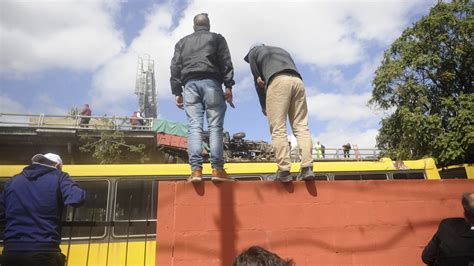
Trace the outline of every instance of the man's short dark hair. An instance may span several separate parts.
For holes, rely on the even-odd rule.
[[[289,266],[293,265],[293,261],[291,259],[285,260],[280,257],[276,254],[266,250],[258,246],[252,246],[234,258],[233,262],[233,266]]]
[[[208,28],[209,30],[210,26],[210,21],[207,13],[199,13],[201,14],[197,14],[194,18],[194,26],[204,26]]]
[[[467,220],[473,225],[474,225],[474,192],[467,192],[462,194],[462,203],[464,210],[464,215]]]

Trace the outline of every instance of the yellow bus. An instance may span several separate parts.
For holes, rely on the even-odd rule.
[[[440,174],[441,179],[451,179],[455,178],[464,179],[474,179],[474,164],[460,164],[458,165],[454,165],[441,168],[438,169]]]
[[[68,207],[63,211],[62,251],[68,258],[68,265],[155,265],[156,239],[157,207],[157,197],[159,182],[171,180],[184,181],[189,174],[189,164],[135,165],[122,165],[65,165],[63,170],[69,174],[87,193],[86,203],[82,207],[75,209]],[[319,181],[366,180],[429,179],[441,179],[433,159],[397,162],[384,158],[378,161],[351,161],[315,162],[314,170]],[[276,163],[227,163],[226,170],[239,181],[252,180],[266,180],[267,175],[275,172],[277,168]],[[25,165],[0,165],[0,192],[11,176],[21,172]],[[211,169],[209,164],[205,164],[203,171],[205,180],[210,177]],[[300,165],[295,163],[291,167],[292,174],[296,177]]]

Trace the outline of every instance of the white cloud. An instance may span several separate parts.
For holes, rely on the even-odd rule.
[[[5,95],[1,95],[0,93],[0,113],[25,113],[25,109],[23,105],[20,103],[9,97]]]
[[[242,59],[247,52],[250,45],[256,41],[261,41],[268,44],[280,46],[290,51],[297,62],[320,68],[327,68],[331,70],[330,76],[334,76],[340,85],[344,81],[339,67],[359,63],[368,58],[367,41],[385,44],[400,34],[402,29],[408,25],[407,16],[421,1],[359,1],[295,1],[289,2],[271,1],[271,6],[268,2],[254,1],[218,1],[209,1],[195,0],[185,9],[176,25],[172,24],[172,16],[176,15],[176,10],[168,4],[162,5],[155,5],[146,18],[146,24],[139,35],[124,52],[110,61],[94,76],[94,89],[96,95],[109,95],[110,91],[115,93],[110,97],[99,97],[103,105],[134,94],[136,59],[139,55],[149,54],[155,62],[156,79],[159,99],[171,97],[169,82],[169,67],[175,44],[179,39],[192,32],[192,20],[195,14],[203,12],[209,13],[211,24],[211,31],[221,33],[228,42],[237,76],[245,77],[237,86],[247,86],[248,65]],[[358,82],[366,81],[372,70],[372,65],[363,67],[368,63],[364,62],[360,77],[353,79]]]
[[[368,107],[366,106],[371,94],[369,91],[361,94],[342,94],[322,93],[307,97],[309,115],[312,116],[318,120],[325,121],[338,121],[342,123],[350,123],[362,120],[375,118],[376,114]]]
[[[124,114],[125,110],[121,110],[117,109],[117,103],[127,98],[135,98],[135,87],[138,59],[140,57],[146,59],[148,58],[154,62],[155,76],[158,95],[159,100],[163,96],[170,97],[171,91],[169,87],[169,64],[171,60],[174,45],[182,36],[173,37],[168,31],[172,24],[172,9],[167,6],[159,6],[157,5],[152,13],[146,18],[147,22],[145,27],[141,30],[137,38],[131,43],[129,47],[98,70],[94,76],[93,87],[93,101],[94,105],[99,106],[103,109],[109,110],[114,110],[120,114]]]
[[[346,143],[351,143],[352,145],[357,144],[360,149],[371,149],[375,147],[376,141],[376,137],[378,133],[378,128],[367,128],[363,129],[357,128],[354,124],[350,124],[340,123],[336,121],[333,121],[326,127],[324,131],[318,134],[315,138],[315,140],[320,140],[321,143],[325,145],[326,148],[341,148],[342,145]]]
[[[371,96],[370,92],[356,94],[350,93],[320,93],[307,98],[310,119],[310,123],[322,123],[326,126],[316,126],[322,132],[312,131],[314,141],[320,140],[327,148],[339,148],[346,143],[357,144],[359,148],[366,148],[370,149],[375,147],[379,124],[378,123],[384,114],[376,111],[366,105]]]
[[[108,60],[120,51],[124,45],[121,33],[114,28],[113,13],[119,9],[116,1],[22,1],[2,0],[0,4],[1,11],[0,22],[0,73],[5,73],[14,77],[55,68],[62,68],[74,70],[93,70]]]
[[[25,116],[21,116],[13,115],[14,114],[25,114],[25,107],[20,103],[11,98],[6,95],[1,95],[0,93],[0,115],[0,124],[7,126],[11,124],[23,123],[27,123],[29,122],[29,118]]]
[[[129,53],[116,56],[113,60],[109,61],[106,65],[98,70],[95,75],[93,81],[93,89],[92,102],[93,106],[100,106],[104,109],[111,109],[106,106],[109,105],[115,105],[120,101],[127,98],[134,97],[136,72],[137,72],[137,55]]]
[[[46,114],[59,115],[66,115],[70,111],[58,106],[59,103],[49,95],[42,95],[38,97],[37,102],[38,103],[30,107],[30,109],[29,113],[34,113],[32,114],[38,113],[34,110],[40,110],[40,113]]]
[[[58,107],[56,102],[50,97],[45,95],[42,96],[37,99],[37,105],[33,106],[26,106],[10,97],[6,95],[0,95],[0,113],[3,115],[0,115],[0,123],[24,123],[22,124],[29,123],[31,118],[35,117],[37,118],[41,114],[51,114],[66,115],[67,111],[62,108]],[[24,115],[29,114],[29,117]]]
[[[247,102],[252,99],[254,99],[258,97],[255,91],[255,87],[253,78],[251,74],[246,76],[242,79],[237,81],[237,82],[234,87],[238,89],[233,90],[233,94],[234,102],[237,104],[245,102]]]
[[[318,140],[328,149],[332,149],[331,153],[328,150],[327,154],[335,155],[336,149],[341,149],[343,144],[350,143],[353,145],[351,146],[357,145],[359,149],[371,149],[375,148],[376,142],[376,137],[378,133],[378,128],[362,127],[349,123],[341,123],[337,121],[331,121],[322,132],[317,132],[318,134],[314,135],[315,132],[311,132],[314,146]],[[288,137],[288,139],[293,147],[297,144],[295,136],[291,133]],[[343,153],[340,150],[340,155]],[[363,152],[367,154],[367,151]]]
[[[333,149],[339,148],[346,143],[357,144],[361,149],[366,148],[370,149],[375,147],[375,139],[378,132],[378,122],[385,113],[377,112],[366,106],[368,100],[371,96],[370,92],[360,94],[342,93],[318,93],[313,96],[308,96],[307,100],[309,115],[309,124],[314,144],[318,140],[328,148]],[[293,135],[289,135],[289,139],[293,146],[296,141]]]
[[[242,59],[252,43],[259,41],[287,49],[299,65],[317,70],[314,75],[323,75],[334,84],[333,93],[323,93],[320,84],[307,84],[308,106],[311,121],[318,121],[312,134],[329,148],[337,148],[348,142],[367,148],[374,147],[380,115],[365,106],[370,97],[369,89],[374,70],[380,64],[381,53],[410,23],[410,15],[414,12],[426,12],[433,1],[409,0],[377,1],[373,0],[317,1],[306,0],[286,1],[265,0],[261,1],[231,0],[208,1],[204,0],[186,1],[190,3],[182,12],[169,1],[165,4],[156,4],[146,13],[145,24],[135,39],[126,48],[120,30],[115,28],[114,19],[121,7],[121,0],[63,1],[25,1],[3,0],[0,4],[0,73],[19,75],[40,75],[42,71],[57,68],[72,70],[86,70],[94,72],[90,102],[95,114],[129,115],[132,110],[126,110],[127,103],[137,102],[134,93],[138,56],[150,55],[155,64],[155,74],[159,100],[172,98],[169,83],[169,67],[175,44],[179,39],[192,32],[192,20],[195,14],[203,12],[210,14],[211,30],[222,34],[228,42],[236,72],[235,101],[238,107],[249,101],[255,102],[255,111],[260,112],[248,66]],[[4,95],[0,95],[0,111],[25,113],[40,110],[45,113],[62,114],[68,111],[57,107],[51,99],[44,97],[33,106],[25,106]],[[179,21],[172,20],[179,16]]]
[[[349,84],[353,85],[352,89],[359,90],[364,90],[370,88],[371,90],[371,83],[375,74],[376,69],[381,65],[382,54],[381,54],[377,56],[373,56],[372,58],[367,58],[361,66],[360,65],[359,71],[353,78],[350,82]]]
[[[428,1],[405,1],[407,0],[389,1],[354,1],[351,3],[344,6],[351,11],[347,21],[350,25],[353,32],[356,37],[365,40],[373,40],[387,45],[393,42],[400,34],[407,25],[405,22],[409,19],[409,15],[416,9],[426,5]]]

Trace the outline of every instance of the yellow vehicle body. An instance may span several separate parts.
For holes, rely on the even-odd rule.
[[[61,247],[62,253],[68,256],[68,266],[79,265],[155,265],[156,244],[154,232],[148,235],[138,234],[124,237],[124,233],[113,233],[114,223],[127,217],[127,209],[119,199],[120,183],[126,181],[127,187],[135,181],[142,182],[153,180],[158,184],[160,180],[185,180],[191,171],[188,164],[170,164],[154,165],[134,164],[122,165],[65,165],[63,170],[78,182],[91,182],[95,186],[94,181],[99,181],[103,183],[107,195],[98,195],[106,198],[105,205],[96,209],[105,213],[101,220],[94,216],[90,219],[85,216],[81,221],[93,221],[98,220],[110,224],[97,227],[105,232],[90,238],[84,237],[72,237],[70,241],[64,234],[67,230],[63,227],[63,239]],[[337,180],[339,174],[370,179],[371,174],[386,174],[386,179],[390,179],[397,174],[407,172],[415,172],[425,179],[439,180],[440,176],[433,159],[427,159],[397,162],[384,158],[378,161],[328,161],[314,163],[314,172],[330,180]],[[267,175],[276,171],[278,166],[274,163],[227,163],[226,168],[227,172],[240,180],[250,179],[254,180],[263,179]],[[22,171],[25,165],[0,165],[0,183],[5,184],[9,178]],[[157,197],[158,190],[156,185],[151,193],[152,199],[147,206],[139,202],[137,207],[128,208],[135,210],[156,208],[158,202],[153,202]],[[205,163],[203,171],[205,177],[209,178],[211,173],[211,166]],[[299,172],[301,164],[293,163],[291,169],[293,173]],[[156,221],[156,212],[150,211],[153,215],[149,217],[151,221]],[[90,207],[88,213],[94,213],[96,207]],[[132,221],[129,213],[128,222]],[[140,223],[144,224],[143,218]],[[91,196],[88,190],[88,197]]]
[[[165,176],[168,178],[185,179],[190,172],[189,165],[185,164],[120,164],[112,165],[65,165],[63,170],[73,177],[94,176]],[[315,163],[313,168],[315,172],[364,172],[416,170],[425,172],[427,179],[440,179],[436,165],[432,158],[418,160],[398,161],[393,161],[388,158],[383,158],[378,161],[335,161],[319,162]],[[274,173],[277,169],[276,163],[227,163],[225,166],[228,173],[236,175],[263,175]],[[22,165],[0,165],[0,177],[10,177],[20,172],[26,166]],[[204,164],[203,171],[203,175],[211,175],[211,170],[210,164]],[[300,163],[292,163],[291,172],[299,172],[300,168]]]
[[[75,266],[94,265],[101,266],[105,265],[114,266],[130,265],[131,266],[135,265],[150,266],[155,264],[156,240],[147,240],[145,248],[145,241],[132,241],[128,243],[128,253],[124,252],[127,248],[127,244],[124,242],[116,242],[108,244],[106,243],[92,243],[89,248],[88,243],[75,243],[71,244],[69,253],[68,266]],[[67,254],[68,246],[67,244],[62,244],[61,249],[63,254]],[[89,251],[89,256],[87,255]]]

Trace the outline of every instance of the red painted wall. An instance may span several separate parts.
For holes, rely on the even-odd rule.
[[[463,216],[460,198],[463,191],[474,190],[474,180],[402,180],[398,181],[345,181],[323,182],[296,182],[286,185],[277,182],[247,181],[232,183],[221,183],[203,182],[196,184],[181,182],[161,182],[159,186],[156,265],[231,265],[233,257],[251,245],[259,245],[272,251],[285,258],[293,258],[297,265],[423,265],[420,256],[423,248],[432,237],[441,219],[448,217]]]

